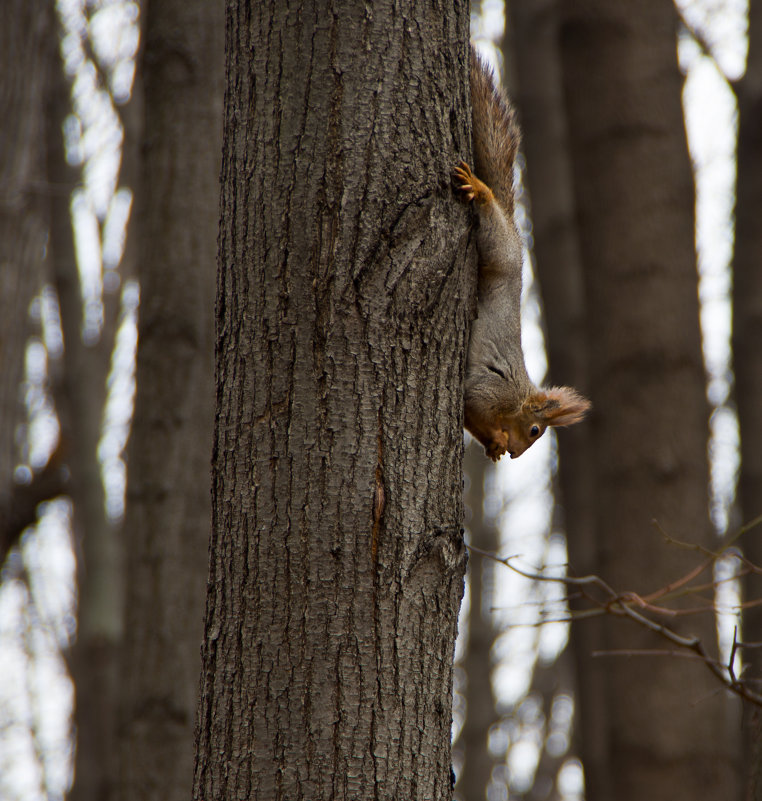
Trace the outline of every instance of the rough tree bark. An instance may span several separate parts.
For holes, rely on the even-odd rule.
[[[126,621],[121,663],[119,748],[120,770],[119,798],[164,801],[187,799],[193,768],[193,725],[196,713],[211,514],[210,466],[214,409],[213,330],[224,58],[222,5],[198,0],[150,0],[144,22],[143,80],[144,130],[141,177],[136,194],[136,219],[129,236],[138,237],[138,274],[141,290],[134,421],[131,433],[125,535],[129,544],[126,554]]]
[[[738,492],[742,518],[746,523],[762,514],[762,364],[762,272],[759,267],[762,256],[762,233],[759,222],[762,211],[762,5],[753,2],[749,8],[749,49],[746,73],[736,88],[739,110],[737,165],[736,222],[733,274],[733,352],[737,406],[741,436],[741,463]],[[762,800],[762,716],[758,710],[746,709],[750,724],[747,728],[747,764],[752,773],[748,799]],[[762,642],[762,607],[751,607],[743,613],[743,639],[748,642]],[[762,529],[758,526],[743,537],[741,544],[747,557],[756,565],[762,565]],[[762,654],[757,648],[743,651],[747,677],[757,680],[762,678]],[[745,583],[746,600],[762,599],[762,576],[752,574]]]
[[[597,501],[595,523],[600,573],[614,588],[648,593],[684,574],[697,563],[695,552],[666,546],[651,520],[676,537],[711,548],[713,540],[707,514],[707,409],[698,320],[693,218],[694,196],[680,101],[681,80],[676,62],[676,14],[672,4],[649,0],[632,7],[600,0],[584,0],[564,6],[561,47],[581,248],[585,269],[590,346],[591,393],[596,409],[591,428]],[[677,659],[611,656],[601,663],[596,686],[607,712],[604,764],[586,764],[589,800],[737,798],[738,738],[732,707],[703,665]],[[663,643],[620,621],[609,621],[606,644],[611,649],[663,648]],[[708,615],[690,621],[690,629],[710,645],[714,640],[714,620]],[[611,778],[607,787],[598,776]]]
[[[229,0],[227,19],[227,85],[223,147],[223,199],[218,288],[217,405],[213,467],[213,525],[194,789],[194,799],[443,799],[451,797],[450,749],[452,658],[465,564],[461,527],[462,379],[476,271],[467,246],[466,211],[453,200],[449,176],[455,158],[468,152],[467,4],[408,2],[398,5],[313,2],[257,3]]]

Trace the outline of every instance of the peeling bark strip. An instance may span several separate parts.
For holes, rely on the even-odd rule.
[[[227,83],[223,154],[223,194],[217,305],[217,407],[213,477],[213,523],[194,792],[196,799],[449,799],[452,660],[465,563],[461,531],[462,382],[476,267],[469,255],[466,212],[453,201],[448,174],[457,157],[468,153],[467,4],[409,3],[248,3],[228,0]]]

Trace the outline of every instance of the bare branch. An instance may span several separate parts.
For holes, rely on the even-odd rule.
[[[702,30],[701,30],[688,21],[679,5],[675,4],[675,6],[680,22],[692,39],[697,43],[703,54],[717,63],[713,53],[711,45]],[[723,74],[721,69],[719,73]]]
[[[710,59],[714,64],[718,72],[725,80],[732,92],[737,93],[737,87],[738,81],[730,79],[725,73],[713,51],[712,45],[702,30],[688,21],[680,7],[675,2],[675,6],[680,22],[688,34],[698,46],[704,56]]]
[[[735,657],[739,649],[757,647],[762,644],[739,642],[736,629],[727,666],[711,657],[698,637],[680,634],[646,614],[674,617],[703,612],[716,612],[716,604],[712,603],[688,609],[674,609],[652,604],[653,599],[665,601],[688,595],[696,598],[700,592],[714,588],[725,579],[694,585],[689,584],[727,553],[739,538],[762,521],[760,516],[739,529],[726,546],[716,554],[694,545],[676,540],[662,531],[668,543],[696,551],[707,557],[688,573],[647,596],[630,591],[618,592],[597,575],[579,577],[546,575],[539,569],[522,569],[515,564],[518,555],[503,557],[469,546],[469,550],[504,565],[519,575],[536,582],[557,582],[580,590],[579,595],[593,605],[590,609],[578,610],[552,622],[566,622],[603,614],[626,617],[683,650],[678,651],[646,650],[596,652],[594,656],[611,655],[672,655],[701,660],[725,688],[754,705],[762,707],[762,695],[750,688],[751,679],[737,677],[734,670]],[[739,556],[747,571],[757,572],[761,569]],[[588,590],[593,587],[604,594],[603,600],[592,597]],[[762,603],[760,599],[739,604],[740,608]],[[543,620],[537,626],[549,621]]]
[[[10,550],[19,540],[24,530],[37,522],[37,508],[40,504],[66,493],[69,481],[69,472],[61,457],[61,446],[60,444],[45,467],[34,474],[30,482],[26,484],[14,484],[4,504],[0,504],[0,565],[4,562]]]

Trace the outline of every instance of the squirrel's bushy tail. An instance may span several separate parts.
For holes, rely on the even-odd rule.
[[[474,174],[492,189],[498,201],[511,219],[514,203],[513,186],[513,166],[520,140],[520,134],[513,109],[502,89],[495,84],[489,67],[485,64],[472,45],[471,50],[470,80],[474,158]]]

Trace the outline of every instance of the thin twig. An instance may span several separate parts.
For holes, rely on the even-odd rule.
[[[595,605],[594,609],[576,611],[568,616],[568,620],[599,615],[605,613],[628,618],[683,650],[673,654],[701,660],[724,687],[756,706],[762,707],[762,695],[752,690],[747,682],[736,677],[733,667],[733,663],[737,649],[751,646],[739,642],[735,630],[729,665],[725,665],[710,657],[699,638],[691,635],[684,636],[639,611],[644,610],[657,614],[674,616],[705,611],[710,609],[673,610],[655,606],[647,602],[649,598],[663,598],[676,588],[684,588],[687,593],[686,585],[708,567],[723,553],[713,554],[699,547],[677,541],[665,535],[670,542],[700,551],[710,558],[684,576],[661,590],[644,598],[633,592],[618,593],[600,577],[595,574],[581,577],[545,575],[538,570],[534,572],[517,567],[514,563],[518,556],[501,557],[471,546],[469,550],[505,565],[519,575],[531,580],[560,582],[567,586],[580,588],[582,596]],[[629,655],[649,653],[664,655],[664,651],[650,651],[596,652],[596,655]],[[595,587],[607,596],[604,603],[595,599],[586,591],[591,587]],[[737,532],[735,539],[762,521],[761,516]],[[566,618],[551,622],[568,622]],[[705,586],[716,586],[717,581],[713,583]]]

